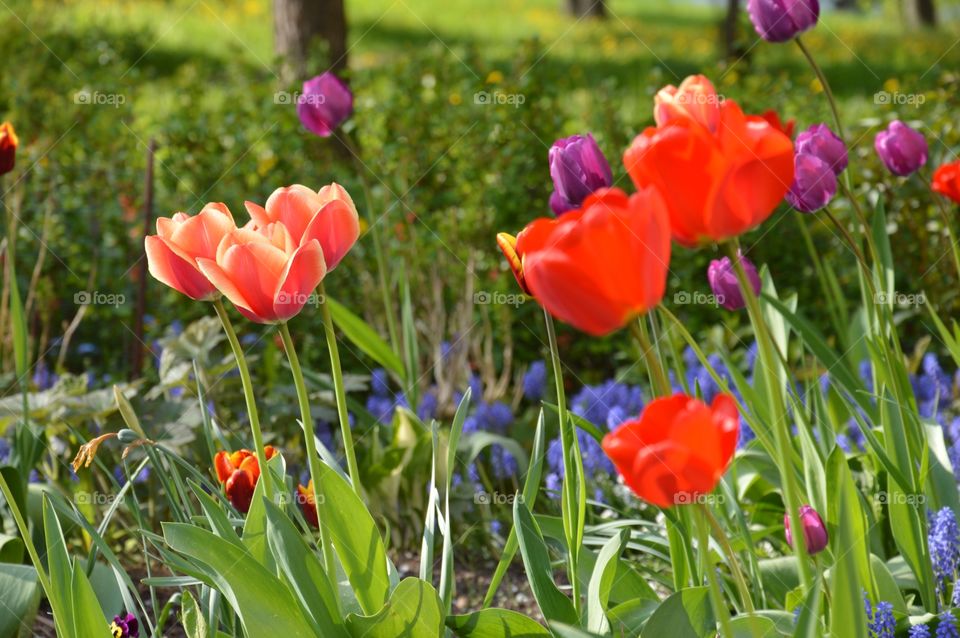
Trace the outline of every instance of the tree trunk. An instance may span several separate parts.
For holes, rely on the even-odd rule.
[[[737,49],[738,27],[739,22],[740,0],[727,0],[727,12],[724,20],[723,33],[726,55],[728,59],[735,59],[738,53]]]
[[[569,14],[577,18],[594,17],[603,19],[606,15],[604,0],[565,0],[566,8]]]
[[[347,26],[343,0],[274,0],[275,51],[284,59],[281,75],[285,81],[301,80],[327,70],[340,71],[347,66]],[[308,68],[316,53],[318,43],[322,43],[326,51],[323,68]]]
[[[916,0],[916,11],[919,21],[923,26],[930,27],[935,27],[937,24],[937,16],[935,4],[935,0]]]

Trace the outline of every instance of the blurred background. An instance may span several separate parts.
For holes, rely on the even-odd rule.
[[[746,16],[746,0],[274,0],[137,0],[0,0],[0,117],[14,122],[21,139],[18,169],[4,187],[8,219],[15,220],[16,269],[27,304],[32,359],[39,374],[84,373],[92,385],[155,375],[160,342],[209,310],[144,277],[143,234],[157,216],[196,211],[207,201],[224,201],[242,221],[244,199],[262,202],[276,186],[299,182],[316,188],[335,179],[354,193],[364,219],[375,220],[386,243],[393,292],[408,282],[424,371],[453,342],[472,372],[485,375],[495,395],[544,352],[537,305],[496,296],[518,292],[493,239],[499,230],[515,232],[534,217],[549,213],[548,147],[559,137],[591,131],[608,157],[619,185],[628,186],[619,156],[633,137],[650,124],[655,90],[695,72],[711,76],[720,92],[756,114],[772,108],[800,129],[830,118],[821,88],[796,47],[760,41]],[[854,184],[864,189],[881,175],[871,147],[874,131],[896,117],[910,122],[929,138],[933,165],[953,156],[960,139],[956,123],[960,60],[960,3],[949,0],[824,0],[823,27],[803,36],[833,85],[849,127]],[[856,294],[856,272],[834,231],[812,218],[810,245],[799,231],[798,213],[785,209],[744,240],[753,262],[768,265],[779,289],[796,292],[806,316],[828,325],[810,250],[821,256],[843,290]],[[892,215],[903,291],[926,294],[957,311],[957,282],[940,257],[947,246],[922,179],[912,179],[894,194],[879,191]],[[704,270],[716,251],[675,249],[666,301],[708,345],[731,347],[745,318],[710,306],[685,303],[692,293],[709,293]],[[301,128],[293,101],[302,81],[332,67],[346,79],[356,95],[356,113],[342,133],[358,140],[363,168],[359,170],[338,138],[320,139]],[[387,335],[368,234],[329,279],[326,291]],[[561,346],[587,382],[607,377],[636,356],[623,339],[594,340],[564,328]],[[319,314],[309,312],[296,319],[311,364],[323,365],[324,349],[308,347],[319,334]],[[274,333],[258,326],[243,326],[264,351],[261,374],[270,375]],[[916,305],[902,314],[908,340],[927,312]],[[145,201],[147,148],[155,145],[152,201]],[[0,350],[4,371],[12,371],[10,335],[4,330]],[[347,367],[368,370],[371,363],[349,348]],[[370,206],[362,198],[358,169],[373,187]],[[840,201],[835,214],[851,219]]]

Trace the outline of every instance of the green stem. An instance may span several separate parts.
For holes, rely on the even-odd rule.
[[[214,302],[214,306],[234,354],[241,379],[257,458],[264,484],[264,492],[268,499],[273,500],[272,478],[268,469],[266,454],[252,382],[242,348],[222,300],[218,298]]]
[[[728,559],[732,573],[736,582],[743,606],[748,613],[754,613],[754,607],[752,598],[737,555],[734,551],[724,530],[710,509],[705,505],[701,504],[701,509],[705,517],[713,531],[713,535],[722,548]]]
[[[820,67],[816,62],[812,55],[799,36],[795,40],[798,46],[812,68],[820,83],[828,100],[837,130],[838,135],[842,138],[846,138],[840,118],[838,108],[829,83],[825,75]]]
[[[700,555],[702,570],[706,575],[708,581],[714,614],[718,619],[721,629],[720,635],[726,638],[732,638],[734,634],[732,627],[729,609],[724,601],[715,570],[710,558],[709,539],[709,530],[704,511],[705,507],[701,506],[695,518],[698,535],[698,547]]]
[[[568,418],[562,370],[553,319],[544,308],[544,313],[557,397],[558,415],[564,466],[564,472],[562,488],[562,515],[565,535],[568,548],[568,576],[571,583],[574,605],[578,612],[581,610],[579,574],[578,570],[580,545],[583,539],[585,510],[581,506],[583,471],[582,459],[576,432]]]
[[[314,503],[317,510],[318,527],[320,536],[320,543],[327,571],[332,575],[336,575],[336,564],[333,552],[332,538],[327,527],[327,518],[323,511],[325,500],[321,480],[320,461],[316,446],[314,425],[310,408],[309,397],[299,360],[287,323],[282,322],[279,331],[291,369],[297,394],[306,449],[307,461],[313,488]]]
[[[361,488],[359,471],[357,463],[348,412],[343,376],[334,326],[329,306],[326,302],[325,288],[321,281],[319,289],[321,301],[320,305],[331,364],[331,374],[333,381],[344,452],[347,460],[349,475],[355,492],[360,496]]]
[[[807,557],[805,541],[799,515],[800,501],[796,482],[795,469],[785,406],[781,392],[782,386],[777,370],[779,366],[779,355],[763,315],[759,300],[747,276],[739,256],[738,242],[735,238],[729,245],[729,252],[747,307],[757,340],[760,358],[759,364],[765,376],[768,399],[783,493],[791,528],[797,538],[793,544],[804,593],[809,590],[812,576]]]
[[[649,332],[643,317],[639,317],[636,322],[631,323],[631,329],[640,346],[651,381],[653,389],[657,396],[669,396],[672,392],[668,377],[665,371],[658,353],[650,339]]]

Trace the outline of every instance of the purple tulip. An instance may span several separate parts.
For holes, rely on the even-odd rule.
[[[825,124],[815,124],[799,134],[796,139],[795,146],[796,152],[814,155],[828,164],[832,169],[835,175],[839,176],[848,165],[848,152],[842,139],[838,136]]]
[[[302,93],[297,99],[297,113],[304,127],[320,137],[327,137],[353,113],[353,94],[344,82],[334,74],[328,71],[305,82]]]
[[[820,9],[818,0],[748,0],[747,10],[751,20],[758,34],[764,39],[771,42],[786,42],[816,25],[819,17]]]
[[[928,145],[924,136],[899,120],[893,120],[886,129],[878,133],[875,139],[874,146],[879,156],[889,171],[895,175],[903,177],[910,175],[926,164],[928,156]]]
[[[557,140],[549,151],[549,160],[550,172],[554,185],[554,191],[550,198],[550,206],[556,215],[579,208],[587,197],[598,189],[611,186],[613,182],[611,170],[607,161],[592,135],[577,135]]]
[[[805,153],[796,153],[795,158],[795,171],[794,180],[786,196],[788,203],[797,210],[806,213],[811,213],[819,210],[826,206],[836,194],[838,185],[835,173],[829,164],[816,155]]]
[[[738,280],[733,262],[728,256],[720,260],[712,260],[708,268],[707,277],[711,288],[719,305],[729,310],[738,310],[743,308],[746,302]],[[759,295],[761,288],[761,281],[756,268],[749,259],[741,254],[739,258],[755,295]]]
[[[827,547],[829,539],[827,529],[819,514],[810,505],[802,505],[799,510],[799,520],[803,528],[803,532],[808,555],[814,555]],[[784,515],[785,534],[788,545],[792,547],[793,541],[788,513]]]

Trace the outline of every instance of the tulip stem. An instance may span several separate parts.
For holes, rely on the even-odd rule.
[[[636,322],[631,323],[631,329],[639,344],[648,372],[655,396],[670,396],[671,388],[658,351],[651,341],[648,329],[645,323],[645,318],[641,316],[637,318]]]
[[[358,496],[361,495],[361,484],[348,412],[343,376],[334,326],[329,306],[326,300],[325,288],[322,282],[319,287],[321,301],[320,305],[331,364],[331,374],[333,381],[342,440],[348,467],[348,471],[354,490]]]
[[[581,609],[579,570],[579,550],[583,539],[585,511],[585,494],[583,486],[584,471],[578,438],[567,413],[563,376],[553,319],[544,308],[544,313],[557,396],[557,408],[563,457],[562,512],[563,525],[568,551],[568,576],[571,583],[574,606],[579,613]]]
[[[732,574],[737,585],[743,606],[748,613],[753,613],[755,609],[753,603],[747,583],[740,565],[738,556],[734,551],[724,530],[708,506],[701,503],[700,506],[704,516],[712,529],[714,536],[728,558]]]
[[[314,505],[316,509],[320,544],[328,574],[333,578],[336,576],[336,564],[333,552],[332,537],[327,527],[327,517],[322,511],[325,505],[325,498],[321,481],[320,460],[316,446],[314,422],[311,413],[308,393],[297,353],[287,323],[282,322],[279,330],[284,348],[292,371],[299,405],[308,465],[313,491]]]
[[[739,257],[739,243],[735,238],[727,246],[741,288],[757,340],[760,358],[759,363],[766,377],[766,387],[778,459],[784,499],[791,527],[796,537],[793,547],[804,593],[809,590],[812,576],[810,566],[807,560],[806,542],[799,516],[800,505],[789,432],[786,419],[786,411],[781,392],[783,386],[777,371],[781,354],[777,350],[763,315],[759,300],[747,276]]]
[[[257,458],[258,464],[261,469],[261,476],[264,481],[264,492],[268,499],[273,500],[272,478],[269,471],[257,407],[250,374],[242,348],[222,300],[218,298],[213,303],[235,357],[241,380]]]
[[[701,507],[695,516],[698,535],[698,547],[701,563],[701,569],[706,575],[708,581],[714,614],[719,623],[721,630],[720,635],[726,638],[734,636],[729,609],[724,600],[713,563],[710,558],[709,531],[705,511],[706,507]]]
[[[812,68],[818,79],[823,89],[826,96],[840,137],[845,139],[845,135],[838,108],[829,83],[825,75],[800,37],[798,35],[795,39],[798,46]]]

